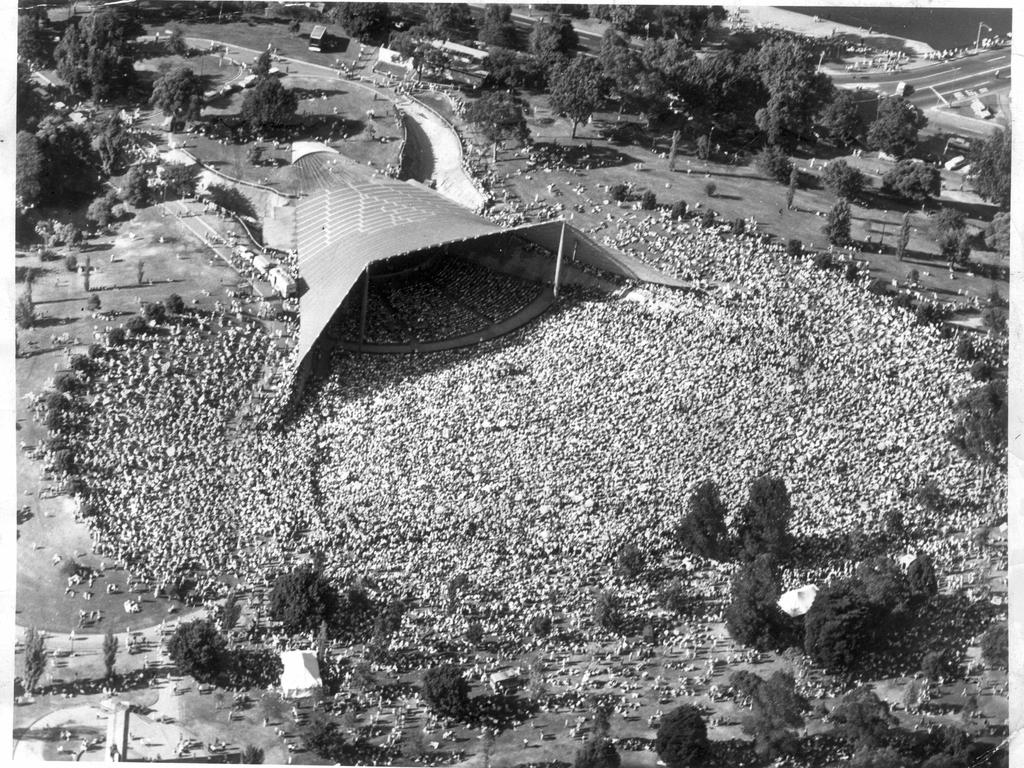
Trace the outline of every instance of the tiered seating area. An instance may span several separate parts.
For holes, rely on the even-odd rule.
[[[403,345],[416,342],[438,341],[469,335],[518,313],[536,299],[542,289],[540,285],[509,275],[496,272],[457,257],[437,258],[432,264],[412,274],[399,277],[371,279],[368,302],[365,341],[369,343]],[[335,322],[335,334],[350,342],[358,342],[359,334],[361,295],[353,295]]]

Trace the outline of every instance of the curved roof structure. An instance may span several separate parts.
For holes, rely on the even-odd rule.
[[[314,141],[297,141],[292,143],[291,152],[291,163],[293,164],[300,159],[309,155],[318,153],[339,154],[337,150],[329,146],[322,142]]]
[[[353,177],[339,181],[334,187],[300,202],[295,209],[295,242],[298,252],[298,269],[306,288],[300,298],[299,361],[306,357],[341,304],[370,263],[439,246],[513,233],[554,253],[565,231],[565,253],[599,268],[631,278],[670,285],[685,285],[631,258],[600,245],[562,221],[549,221],[506,230],[417,182],[401,182],[379,179],[363,180]]]

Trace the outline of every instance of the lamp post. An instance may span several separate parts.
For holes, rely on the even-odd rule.
[[[976,52],[979,48],[980,44],[980,40],[981,30],[983,27],[989,31],[993,31],[992,28],[983,22],[980,22],[978,28],[975,47]]]

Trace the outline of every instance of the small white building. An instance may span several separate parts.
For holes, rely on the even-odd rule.
[[[265,278],[269,276],[272,266],[272,262],[265,255],[259,254],[252,259],[253,266],[259,274]]]
[[[323,685],[316,654],[311,651],[283,651],[280,655],[283,668],[280,680],[280,684],[283,698],[296,699],[313,696],[322,690]]]
[[[792,617],[797,617],[805,615],[810,609],[816,597],[818,590],[816,585],[810,584],[789,591],[782,594],[778,601],[778,605],[783,612]]]

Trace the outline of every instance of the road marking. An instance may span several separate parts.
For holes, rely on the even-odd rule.
[[[972,73],[959,77],[953,79],[931,84],[928,86],[933,88],[946,85],[968,79],[974,77],[993,74],[1005,68],[1002,67],[990,69]]]

